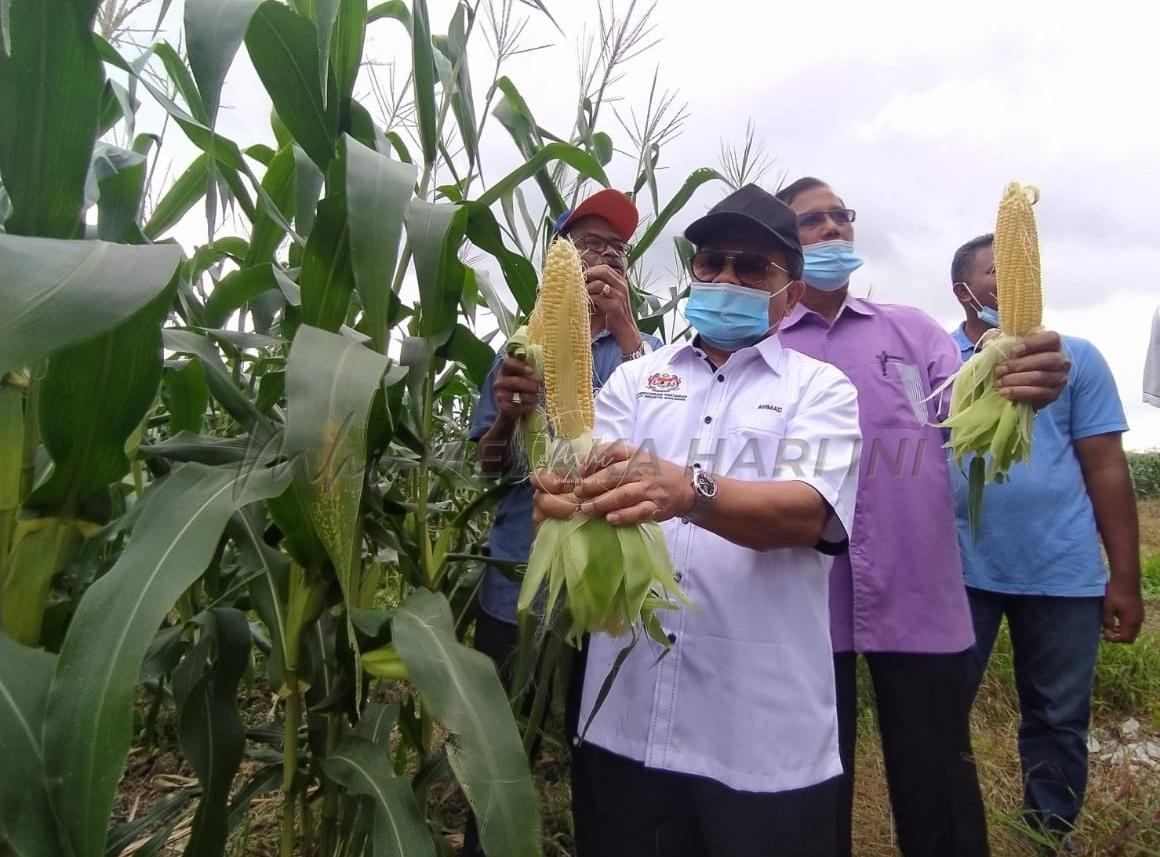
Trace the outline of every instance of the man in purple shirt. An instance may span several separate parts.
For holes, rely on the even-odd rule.
[[[780,326],[783,345],[839,367],[858,388],[862,444],[859,489],[848,554],[836,558],[830,577],[831,633],[835,655],[840,751],[847,777],[838,819],[838,857],[850,855],[856,716],[856,657],[863,653],[873,680],[890,797],[901,850],[905,857],[974,857],[988,854],[985,815],[971,748],[969,671],[973,633],[962,575],[954,507],[941,431],[933,426],[944,417],[947,397],[927,397],[961,365],[958,347],[932,318],[910,306],[874,303],[848,294],[849,277],[862,263],[853,247],[854,212],[821,180],[805,177],[784,188],[777,196],[796,212],[805,258],[806,295]],[[1055,399],[1066,383],[1069,365],[1055,332],[1027,337],[1023,354],[996,369],[1004,395],[1039,407]]]

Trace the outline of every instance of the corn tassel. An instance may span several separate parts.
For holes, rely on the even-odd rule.
[[[589,517],[578,512],[568,520],[546,519],[539,526],[521,589],[518,608],[523,621],[542,606],[542,627],[546,628],[561,605],[567,608],[565,638],[577,646],[585,633],[599,632],[619,636],[631,632],[639,620],[650,637],[668,647],[655,610],[675,607],[674,601],[688,603],[675,581],[673,565],[660,526],[652,521],[635,527],[613,527],[602,517]],[[530,468],[548,467],[578,479],[581,460],[595,446],[589,302],[579,255],[570,241],[556,239],[548,250],[540,293],[528,324],[509,339],[507,354],[527,361],[546,391],[547,409],[531,413],[521,421],[520,437]]]
[[[955,376],[949,417],[941,426],[951,428],[948,445],[959,468],[971,456],[968,475],[968,512],[971,532],[977,538],[984,484],[1004,481],[1013,464],[1030,459],[1033,411],[1029,405],[1008,400],[996,391],[994,369],[1010,357],[1017,340],[1041,328],[1043,303],[1037,230],[1031,206],[1039,200],[1039,190],[1010,182],[1000,202],[994,237],[994,249],[1001,334],[985,343]]]

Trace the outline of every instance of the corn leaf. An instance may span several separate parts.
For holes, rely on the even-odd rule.
[[[525,314],[530,313],[534,306],[538,288],[538,277],[534,268],[523,254],[509,249],[504,242],[499,225],[494,215],[486,205],[477,202],[468,204],[468,219],[466,236],[471,243],[492,255],[500,265],[509,288],[521,312]]]
[[[352,110],[361,106],[351,100],[362,61],[367,20],[367,0],[341,0],[333,32],[330,62],[341,106],[348,103]]]
[[[403,0],[388,0],[370,9],[367,15],[367,24],[384,19],[395,19],[405,27],[409,37],[412,32],[412,20],[410,11]]]
[[[56,658],[44,651],[22,646],[0,631],[0,769],[10,773],[0,778],[0,839],[19,857],[57,857],[62,851],[45,781],[42,729],[51,676]]]
[[[331,195],[318,204],[317,216],[306,245],[298,284],[301,290],[303,323],[336,333],[346,320],[354,285],[350,248],[350,233],[345,194],[337,193]]]
[[[411,31],[414,96],[419,135],[425,164],[433,164],[437,154],[438,137],[435,89],[436,74],[430,25],[426,0],[414,0],[412,7],[412,26]]]
[[[487,191],[476,200],[477,204],[488,206],[501,199],[504,195],[526,180],[543,172],[545,165],[554,161],[562,161],[575,169],[582,175],[597,182],[604,187],[608,187],[610,182],[602,167],[593,157],[582,149],[567,143],[551,142],[534,152],[524,164],[490,186]],[[552,205],[552,215],[560,214],[566,206],[560,196],[558,210]]]
[[[211,855],[224,853],[228,832],[227,818],[230,789],[243,757],[245,742],[245,729],[237,708],[238,687],[250,661],[251,633],[246,614],[234,608],[213,608],[194,617],[192,624],[200,629],[200,639],[173,672],[173,691],[178,715],[178,738],[183,754],[202,784],[202,792],[185,851],[187,855]]]
[[[45,726],[45,765],[50,785],[50,796],[65,839],[77,857],[101,857],[108,818],[131,739],[133,693],[144,656],[162,619],[178,598],[203,572],[211,559],[224,526],[236,508],[280,494],[288,483],[288,474],[271,470],[227,469],[188,464],[146,489],[130,542],[111,569],[86,591],[70,624],[50,685]]]
[[[162,373],[161,326],[171,303],[174,289],[169,288],[115,329],[85,342],[63,348],[50,357],[40,393],[38,407],[41,436],[54,465],[50,477],[29,496],[27,504],[70,517],[77,515],[81,501],[110,482],[118,481],[130,469],[124,446],[154,403]]]
[[[325,96],[320,81],[325,79],[333,87],[333,81],[322,76],[316,28],[310,21],[275,0],[265,0],[254,13],[249,23],[245,38],[246,46],[256,70],[272,100],[278,115],[294,139],[324,172],[334,156],[338,125],[336,98]]]
[[[163,342],[166,349],[198,357],[206,376],[206,381],[215,399],[236,421],[253,435],[260,448],[272,435],[272,427],[267,419],[238,387],[222,360],[218,350],[207,337],[191,331],[172,329],[165,329],[163,333]]]
[[[683,185],[649,225],[645,232],[633,246],[629,258],[630,265],[640,258],[662,233],[674,216],[682,210],[696,191],[705,184],[711,181],[726,181],[715,169],[702,168],[693,171],[686,179]]]
[[[271,160],[261,181],[261,186],[280,214],[278,220],[271,216],[264,206],[259,208],[252,227],[249,248],[242,267],[247,267],[271,261],[286,235],[285,225],[293,215],[296,198],[296,178],[297,172],[293,147],[287,146],[279,150]]]
[[[186,0],[184,12],[185,34],[190,68],[195,79],[210,127],[216,123],[221,91],[225,77],[242,42],[251,17],[261,0]]]
[[[142,230],[149,240],[155,240],[178,223],[193,206],[205,195],[208,182],[208,156],[202,152],[169,188],[154,209]]]
[[[406,216],[406,228],[413,251],[420,295],[421,312],[419,334],[427,339],[430,347],[437,347],[446,341],[456,324],[457,307],[463,291],[465,269],[457,254],[467,225],[467,209],[460,206],[445,204],[432,204],[416,198],[410,201]]]
[[[82,224],[85,181],[100,118],[105,78],[91,33],[95,9],[92,3],[78,0],[7,0],[4,27],[9,50],[0,49],[0,175],[12,209],[4,225],[9,233],[59,238],[75,238]]]
[[[443,595],[420,588],[396,609],[392,624],[393,638],[410,676],[432,716],[453,736],[447,747],[448,760],[477,817],[482,847],[487,853],[522,857],[540,854],[539,815],[533,783],[516,725],[493,663],[486,656],[458,642],[450,608]]]
[[[224,326],[234,311],[239,309],[262,293],[277,288],[271,264],[266,263],[231,271],[216,284],[205,305],[203,323],[205,327],[216,328]]]
[[[287,414],[286,451],[295,461],[296,487],[306,501],[314,527],[335,568],[348,603],[355,603],[352,579],[357,568],[360,544],[359,515],[366,458],[366,429],[371,403],[387,366],[388,358],[342,336],[303,325],[296,334],[287,365]]]
[[[364,313],[363,329],[370,334],[375,350],[382,352],[385,347],[388,330],[391,279],[397,265],[399,244],[408,203],[412,196],[417,174],[415,166],[392,160],[345,135],[340,143],[343,161],[352,269]]]
[[[158,296],[170,282],[180,259],[180,250],[174,246],[133,247],[96,241],[71,241],[0,235],[0,356],[0,374],[24,366],[32,366],[56,350],[109,332]]]
[[[209,391],[201,363],[197,359],[186,361],[184,366],[167,367],[163,376],[162,396],[169,410],[169,434],[172,438],[184,430],[194,434],[200,433],[209,402]]]
[[[369,796],[374,807],[373,840],[375,857],[402,855],[418,857],[434,856],[436,852],[428,828],[409,781],[396,775],[388,755],[372,741],[358,735],[347,737],[337,749],[322,760],[323,768],[330,777],[342,784],[353,794]],[[387,706],[378,705],[384,716],[392,710]],[[397,719],[399,709],[395,706],[392,713]],[[385,716],[376,719],[390,720]]]

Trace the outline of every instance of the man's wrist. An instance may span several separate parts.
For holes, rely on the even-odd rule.
[[[631,359],[642,356],[645,352],[646,344],[642,337],[637,329],[633,328],[632,331],[621,335],[616,335],[615,338],[620,349],[622,357],[626,359]]]

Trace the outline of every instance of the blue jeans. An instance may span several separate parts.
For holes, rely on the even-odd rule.
[[[1012,641],[1014,672],[1021,713],[1018,743],[1024,781],[1024,808],[1030,822],[1051,832],[1064,833],[1071,829],[1082,807],[1088,776],[1087,740],[1093,679],[1101,631],[1101,598],[1009,595],[968,588],[976,640],[971,692],[973,700],[992,651],[1002,617],[1006,615]]]

